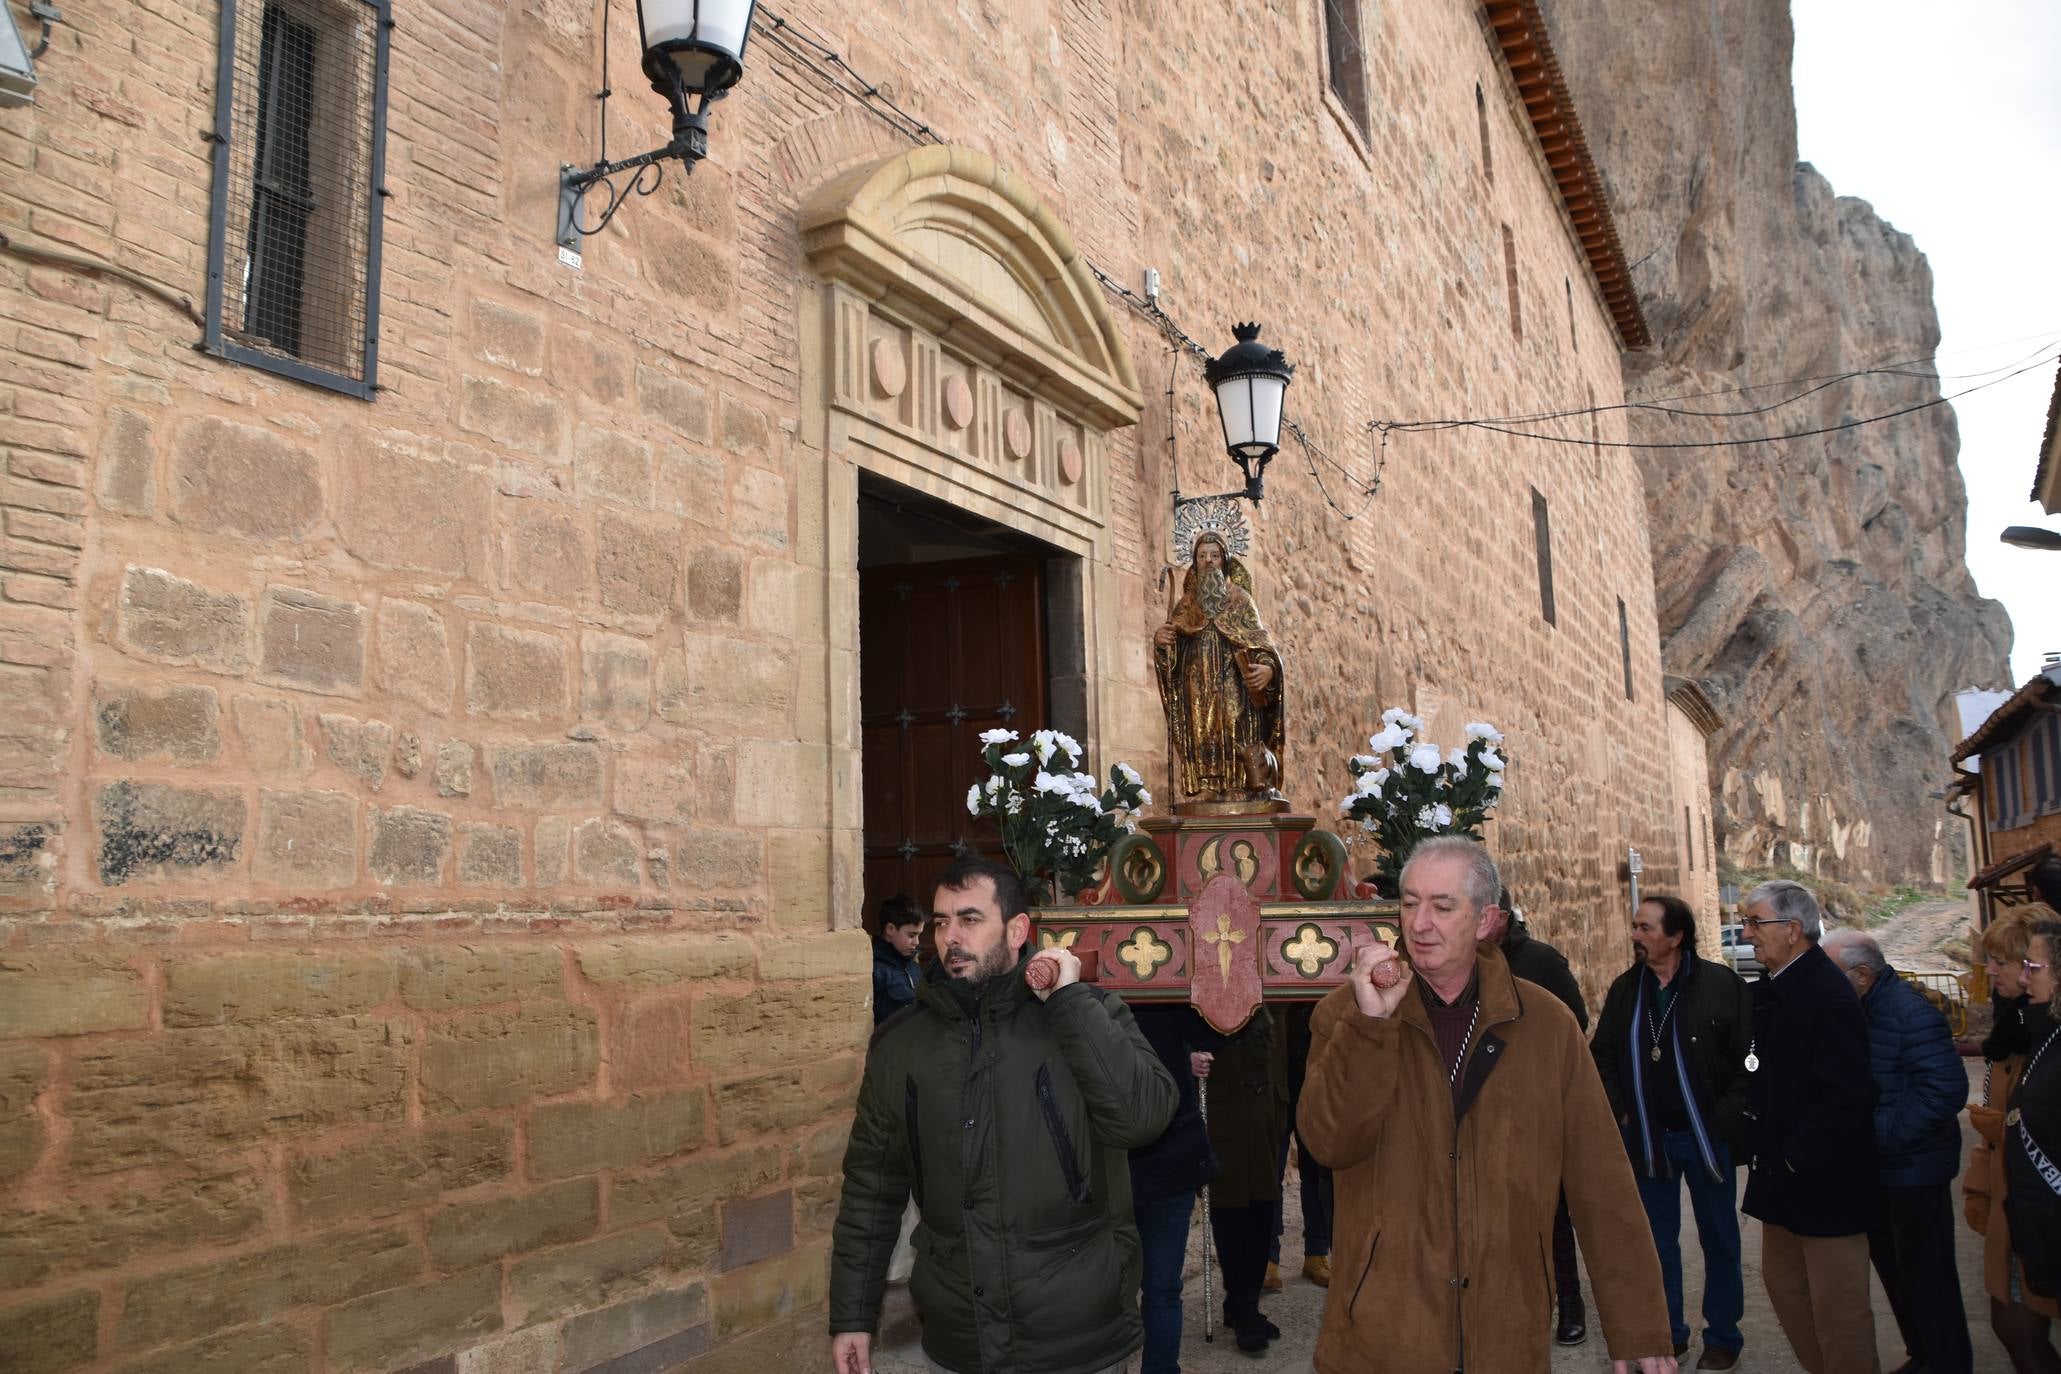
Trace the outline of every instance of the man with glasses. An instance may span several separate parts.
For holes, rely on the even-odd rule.
[[[1818,901],[1799,883],[1775,880],[1753,889],[1743,904],[1745,932],[1770,975],[1754,985],[1753,1035],[1742,1065],[1748,1075],[1748,1142],[1751,1160],[1743,1211],[1763,1222],[1762,1275],[1779,1322],[1807,1374],[1879,1374],[1870,1293],[1868,1234],[1874,1212],[1875,1148],[1873,1116],[1878,1094],[1871,1070],[1868,1028],[1859,998],[1837,966],[1818,946],[1823,923]]]

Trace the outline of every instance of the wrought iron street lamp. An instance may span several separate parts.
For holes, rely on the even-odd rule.
[[[632,189],[645,196],[657,189],[665,160],[679,160],[689,172],[708,153],[708,105],[724,96],[741,77],[756,0],[638,0],[643,71],[654,91],[668,99],[673,115],[673,139],[660,148],[616,162],[599,161],[587,168],[562,167],[557,239],[562,248],[575,249],[580,238],[602,231]],[[588,191],[599,183],[608,187],[608,201],[598,221],[590,227],[583,223],[583,202]],[[620,187],[608,179],[624,171],[636,172],[630,183]],[[658,167],[660,178],[642,185],[646,167]],[[604,25],[604,103],[611,93],[606,88],[606,30]]]
[[[1259,343],[1260,325],[1240,322],[1233,331],[1238,343],[1206,365],[1205,378],[1215,393],[1227,452],[1246,476],[1244,495],[1256,504],[1262,499],[1264,470],[1278,450],[1283,419],[1284,396],[1294,371],[1281,352]]]

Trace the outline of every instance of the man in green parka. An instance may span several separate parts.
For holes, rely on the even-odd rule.
[[[1027,957],[1032,929],[1022,885],[1012,869],[968,858],[941,874],[933,904],[937,958],[919,982],[915,1004],[881,1024],[873,1036],[844,1167],[844,1187],[835,1228],[830,1299],[833,1367],[838,1374],[868,1374],[886,1277],[906,1203],[913,1196],[920,1214],[909,1293],[923,1322],[923,1348],[932,1365],[951,1374],[1090,1374],[1123,1369],[1141,1344],[1139,1240],[1133,1223],[1127,1151],[1157,1139],[1177,1108],[1177,1088],[1119,998],[1079,982],[1079,960],[1062,948]]]

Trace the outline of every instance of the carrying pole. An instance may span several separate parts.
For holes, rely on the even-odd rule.
[[[1212,1271],[1211,1248],[1212,1238],[1210,1185],[1205,1183],[1202,1190],[1203,1220],[1202,1253],[1202,1278],[1204,1313],[1204,1343],[1213,1343],[1215,1311],[1212,1299]],[[1208,1091],[1207,1078],[1198,1081],[1200,1113],[1206,1130],[1208,1119]]]

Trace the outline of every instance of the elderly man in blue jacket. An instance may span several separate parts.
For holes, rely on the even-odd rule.
[[[1899,1370],[1944,1374],[1970,1374],[1972,1351],[1955,1262],[1955,1227],[1951,1183],[1959,1173],[1961,1140],[1958,1116],[1968,1097],[1968,1079],[1944,1016],[1913,986],[1895,974],[1874,938],[1853,929],[1830,932],[1823,946],[1854,986],[1868,1021],[1872,1074],[1880,1091],[1874,1118],[1877,1152],[1877,1205],[1869,1236],[1870,1255],[1892,1307],[1908,1357]]]

